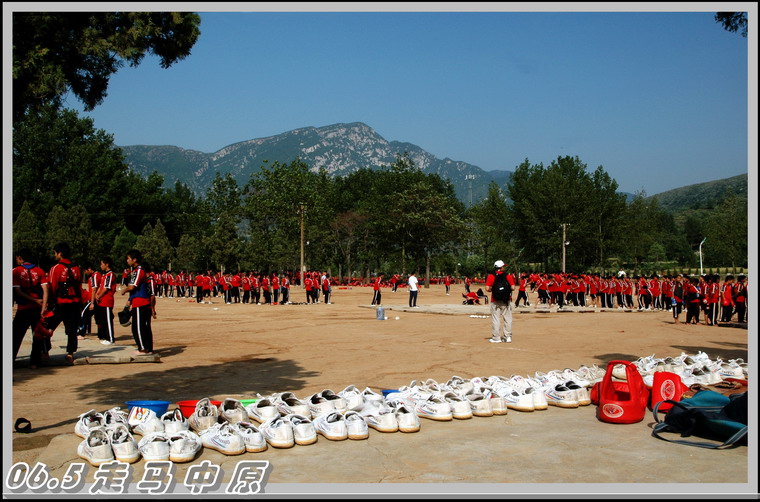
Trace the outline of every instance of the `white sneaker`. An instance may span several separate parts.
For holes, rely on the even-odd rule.
[[[220,416],[221,418],[231,424],[233,424],[247,420],[248,416],[245,408],[239,400],[229,397],[224,399],[219,408]]]
[[[341,413],[347,411],[347,403],[345,399],[329,389],[326,389],[318,394],[323,398],[332,402],[335,410]]]
[[[114,343],[108,340],[101,340],[100,343],[104,345],[111,345]]]
[[[181,463],[193,461],[202,448],[202,442],[199,436],[193,432],[188,430],[182,430],[167,434],[169,441],[169,460],[175,463]]]
[[[153,433],[164,432],[164,425],[153,410],[138,406],[131,408],[128,418],[128,423],[133,433],[145,436]]]
[[[334,402],[325,398],[320,395],[320,393],[317,393],[310,396],[307,401],[312,419],[335,410]]]
[[[394,411],[398,425],[398,430],[405,433],[418,432],[421,426],[419,417],[413,412],[402,402],[397,402],[394,407]]]
[[[552,385],[551,383],[543,386],[543,393],[549,405],[565,408],[577,408],[579,405],[575,391],[568,388],[561,384]]]
[[[294,434],[291,424],[282,417],[278,415],[265,421],[259,426],[259,430],[267,442],[272,446],[276,448],[289,448],[295,446]]]
[[[503,399],[507,408],[519,411],[532,412],[535,410],[533,396],[525,391],[511,384],[510,380],[504,377],[492,376],[488,378],[488,382],[495,393]]]
[[[603,380],[606,371],[600,368],[595,364],[591,366],[581,365],[575,373],[582,379],[590,382],[591,386],[594,384]]]
[[[370,403],[374,404],[381,405],[385,403],[385,399],[382,394],[378,394],[368,387],[366,387],[362,392],[362,397],[364,401],[365,405]]]
[[[78,420],[74,427],[74,431],[76,435],[84,439],[89,437],[90,430],[100,427],[106,427],[105,418],[103,414],[98,412],[94,409],[80,415]]]
[[[474,386],[471,380],[467,380],[461,377],[454,375],[456,376],[452,376],[446,384],[446,386],[452,389],[456,392],[461,395],[465,395],[469,391],[473,390]]]
[[[219,413],[218,407],[212,404],[209,398],[201,398],[196,405],[195,410],[188,420],[190,429],[199,434],[218,423]]]
[[[220,452],[226,455],[238,455],[246,452],[246,446],[243,438],[239,433],[237,429],[232,427],[229,423],[218,423],[200,433],[200,438],[203,446]]]
[[[235,424],[233,426],[243,438],[247,452],[251,452],[253,453],[265,451],[267,448],[267,442],[260,430],[253,424],[247,421],[243,421]]]
[[[285,393],[278,394],[274,400],[275,405],[282,416],[286,416],[292,414],[302,415],[308,418],[311,414],[308,404],[304,401],[295,396],[295,394],[291,392],[283,392]]]
[[[317,432],[329,440],[344,440],[348,438],[348,432],[345,417],[336,411],[332,411],[321,415],[315,418],[313,422]]]
[[[139,460],[140,456],[137,442],[130,432],[128,426],[122,423],[118,423],[107,431],[113,452],[116,460],[127,463],[133,463]]]
[[[490,343],[502,343],[502,342],[501,338],[497,339],[491,338],[489,340]]]
[[[502,339],[502,341],[506,343],[510,343],[512,342],[512,338],[510,334]]]
[[[273,418],[280,416],[280,414],[272,399],[266,397],[262,397],[255,402],[248,405],[245,409],[249,418],[261,423]]]
[[[109,429],[113,428],[119,424],[122,424],[126,426],[128,431],[131,431],[128,421],[128,413],[122,410],[118,407],[115,407],[108,410],[103,413],[105,428]]]
[[[359,411],[363,408],[365,401],[361,391],[357,387],[353,385],[349,385],[343,390],[337,393],[342,398],[346,401],[347,406],[347,410],[355,411]]]
[[[138,448],[143,458],[147,461],[170,461],[170,450],[169,437],[163,432],[154,432],[146,435],[139,441]]]
[[[417,399],[413,403],[413,411],[420,417],[438,421],[449,421],[453,419],[453,415],[449,403],[436,396],[431,395],[426,398]]]
[[[381,432],[397,432],[399,428],[395,410],[386,404],[373,404],[367,403],[359,413],[364,419],[368,427],[370,427]]]
[[[471,419],[473,416],[473,410],[476,405],[475,403],[469,399],[465,400],[457,394],[452,391],[442,393],[441,398],[449,404],[453,418],[458,419]],[[471,394],[474,397],[471,399],[478,399],[483,400],[483,395]]]
[[[293,433],[293,437],[296,444],[301,445],[309,445],[315,443],[317,440],[317,433],[314,425],[308,417],[298,414],[289,414],[284,417],[285,421],[290,423]]]
[[[114,453],[106,429],[101,426],[88,429],[87,437],[78,445],[77,450],[78,456],[86,460],[92,465],[97,467],[104,463],[115,460]]]
[[[175,408],[174,410],[168,411],[162,415],[161,420],[164,425],[164,431],[168,434],[173,434],[189,430],[189,424],[187,419],[182,414],[180,408]]]
[[[344,415],[349,439],[358,440],[366,439],[369,437],[368,424],[364,417],[357,412],[349,409]]]

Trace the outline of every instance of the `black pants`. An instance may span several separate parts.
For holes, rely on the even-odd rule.
[[[95,306],[95,313],[96,323],[98,327],[98,339],[105,340],[115,343],[114,325],[113,321],[114,317],[113,311],[113,307],[107,307]]]
[[[524,305],[529,305],[528,297],[526,291],[523,290],[518,292],[518,295],[514,306],[518,308],[521,299],[525,300],[524,301]]]
[[[418,291],[411,291],[410,289],[409,306],[412,307],[416,307],[417,301]]]
[[[139,350],[143,352],[153,352],[153,337],[151,325],[152,310],[149,304],[145,306],[131,308],[132,318],[132,334]]]
[[[244,290],[243,295],[242,301],[245,305],[246,304],[250,302],[250,290]]]
[[[40,318],[41,314],[41,309],[23,309],[17,311],[13,321],[12,329],[13,337],[14,361],[17,356],[26,333],[29,329],[33,330]],[[50,339],[48,338],[41,339],[33,338],[30,356],[30,364],[35,365],[39,364],[41,358],[41,354],[50,350],[51,346]]]
[[[676,321],[682,312],[683,304],[678,302],[673,305],[671,305],[671,309],[673,314],[673,317]]]
[[[700,308],[700,304],[696,302],[687,304],[686,319],[686,323],[691,323],[692,321],[696,321],[696,323],[699,323],[699,317],[701,309]]]
[[[57,304],[53,316],[48,319],[48,326],[50,330],[55,330],[63,322],[65,329],[65,333],[67,337],[67,344],[66,353],[71,354],[76,352],[78,348],[77,332],[80,325],[82,304],[78,302],[73,303],[61,303]]]
[[[202,293],[204,292],[203,288],[199,286],[199,287],[196,288],[196,302],[198,303],[202,303],[203,301],[204,294]]]
[[[286,304],[289,303],[289,288],[281,288],[282,292],[282,297],[281,302],[282,304]]]
[[[273,302],[274,304],[278,304],[280,300],[279,295],[280,297],[280,288],[274,288],[272,291],[273,298]]]
[[[730,322],[734,312],[733,306],[732,305],[722,306],[722,313],[721,322],[727,323]]]
[[[325,304],[326,303],[330,303],[330,291],[328,290],[323,289],[322,291]]]
[[[737,316],[737,322],[742,323],[746,322],[746,303],[741,303],[737,302],[735,305]]]
[[[372,302],[371,305],[380,305],[381,303],[381,291],[379,290],[375,290],[373,296]]]

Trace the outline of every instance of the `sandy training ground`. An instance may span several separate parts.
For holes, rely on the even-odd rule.
[[[79,462],[73,429],[79,415],[91,409],[102,411],[135,399],[177,401],[210,397],[220,400],[226,397],[251,398],[259,394],[290,391],[303,398],[327,388],[337,392],[352,384],[360,388],[389,389],[430,378],[443,383],[454,375],[463,377],[522,374],[598,364],[617,359],[632,360],[652,354],[662,357],[705,351],[711,358],[748,360],[748,330],[741,328],[675,325],[668,312],[588,312],[514,313],[513,343],[490,344],[490,319],[425,312],[427,306],[461,306],[463,286],[452,286],[451,296],[446,296],[443,285],[420,289],[417,311],[406,311],[408,291],[383,289],[382,298],[388,320],[378,321],[371,303],[371,287],[334,288],[331,305],[275,305],[225,304],[220,296],[212,305],[171,298],[157,298],[158,318],[153,321],[154,346],[161,363],[95,364],[44,367],[32,371],[19,361],[13,371],[13,419],[26,416],[34,426],[32,434],[12,434],[12,461],[30,463],[51,456],[50,448],[65,436],[70,449],[56,468],[59,472],[70,462]],[[747,447],[719,452],[673,445],[647,437],[651,413],[639,425],[623,426],[599,423],[590,405],[584,410],[564,410],[552,407],[545,412],[523,413],[510,410],[508,417],[479,418],[450,425],[424,420],[419,434],[384,434],[371,430],[370,440],[336,443],[320,438],[316,445],[285,450],[270,449],[255,458],[271,460],[274,468],[269,482],[320,483],[464,483],[475,482],[508,483],[681,482],[722,482],[699,473],[694,480],[650,468],[649,478],[615,471],[604,459],[583,455],[589,469],[556,470],[556,479],[522,479],[502,473],[464,474],[459,478],[432,476],[430,466],[416,464],[412,456],[401,469],[391,464],[404,461],[402,454],[373,467],[376,478],[358,473],[360,443],[389,444],[389,453],[405,441],[423,441],[412,436],[435,438],[444,427],[459,428],[465,437],[470,423],[488,424],[494,434],[510,431],[544,413],[542,421],[555,420],[553,429],[563,427],[562,416],[586,417],[573,431],[581,435],[587,422],[589,434],[615,441],[614,435],[640,429],[638,441],[670,454],[674,464],[683,456],[716,460],[735,477],[724,482],[747,483]],[[305,454],[304,450],[328,455],[326,462],[345,462],[343,471],[322,466],[291,468],[286,458]],[[568,455],[577,455],[572,442],[544,444],[540,435],[530,440],[543,451],[570,462]],[[461,443],[440,441],[426,456],[432,464],[449,462],[441,454],[457,456]],[[116,324],[117,344],[134,348],[131,331]],[[303,303],[304,292],[294,285],[290,300]],[[53,344],[66,345],[62,325],[54,335]],[[30,333],[19,355],[28,356]],[[464,454],[462,463],[471,464],[479,461]],[[117,312],[126,300],[117,295]],[[219,455],[218,462],[235,462]],[[715,471],[713,466],[705,464],[705,472]],[[484,311],[472,306],[472,315]],[[504,457],[510,457],[510,448],[504,448]]]

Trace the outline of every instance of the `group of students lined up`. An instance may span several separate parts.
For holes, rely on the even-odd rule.
[[[700,312],[704,314],[704,324],[714,325],[718,322],[730,322],[736,313],[738,323],[746,322],[747,302],[747,276],[742,274],[735,277],[729,273],[722,279],[716,274],[685,278],[682,274],[662,276],[655,274],[649,277],[641,276],[629,277],[622,271],[615,276],[604,276],[597,274],[574,274],[520,273],[516,308],[522,299],[525,305],[529,305],[527,291],[538,293],[538,304],[555,305],[562,309],[567,303],[572,306],[648,310],[663,310],[672,312],[677,323],[680,315],[685,310],[687,323],[699,323]]]
[[[290,293],[291,284],[301,285],[301,274],[297,272],[263,274],[252,272],[225,273],[210,271],[195,274],[182,271],[176,274],[167,271],[150,273],[157,297],[180,298],[184,297],[196,299],[197,303],[202,303],[221,296],[226,304],[238,303],[251,304],[268,304],[275,305],[292,303]],[[324,303],[329,304],[332,291],[332,282],[329,273],[314,271],[309,271],[303,274],[303,284],[306,294],[305,303],[320,303],[320,295]],[[130,273],[130,269],[125,269],[122,274],[122,284],[126,284]]]

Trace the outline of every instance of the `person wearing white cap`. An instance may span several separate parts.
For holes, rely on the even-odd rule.
[[[512,290],[514,285],[510,280],[511,276],[506,275],[505,264],[502,260],[497,260],[494,264],[494,272],[488,275],[486,282],[486,290],[492,293],[490,307],[492,322],[491,336],[490,343],[512,342]]]

